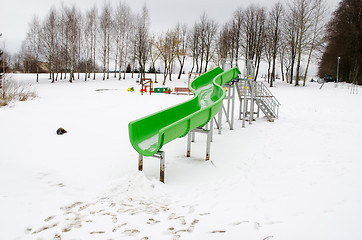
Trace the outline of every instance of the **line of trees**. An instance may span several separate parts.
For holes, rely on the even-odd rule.
[[[338,9],[334,12],[332,17],[327,26],[326,48],[323,54],[319,68],[319,74],[321,78],[326,74],[337,76],[337,68],[339,68],[339,80],[362,85],[362,1],[352,0],[342,0],[339,5]]]
[[[324,0],[290,0],[285,4],[277,3],[269,9],[254,5],[236,9],[229,20],[225,24],[221,25],[204,13],[200,17],[192,26],[178,24],[173,28],[156,35],[150,33],[149,11],[145,5],[139,14],[135,14],[126,3],[121,2],[115,8],[108,4],[104,3],[100,10],[95,6],[83,13],[75,7],[69,7],[61,5],[60,9],[51,9],[45,18],[41,21],[36,17],[31,21],[27,35],[17,61],[22,63],[25,72],[39,72],[42,62],[46,62],[47,69],[53,82],[59,79],[67,79],[74,81],[76,73],[85,73],[85,80],[96,77],[96,72],[102,72],[104,80],[110,78],[110,69],[114,70],[114,77],[120,79],[123,72],[137,70],[143,75],[146,71],[146,64],[154,73],[157,66],[161,66],[164,74],[163,84],[179,68],[178,79],[184,70],[186,58],[192,61],[191,72],[205,72],[213,65],[220,65],[226,63],[232,66],[237,66],[241,63],[254,66],[255,72],[255,78],[258,78],[261,61],[268,63],[268,81],[272,87],[278,71],[277,66],[279,62],[281,79],[295,85],[305,84],[311,61],[318,59],[324,49],[325,35],[326,8]]]

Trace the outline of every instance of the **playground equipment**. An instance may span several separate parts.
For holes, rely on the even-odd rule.
[[[192,94],[192,91],[187,87],[175,87],[174,90],[174,92],[176,95],[181,94]]]
[[[171,89],[167,87],[162,87],[160,88],[154,88],[152,91],[155,93],[164,93],[169,94],[171,93]]]
[[[144,91],[145,93],[149,92],[150,94],[151,95],[153,87],[153,83],[152,79],[148,78],[141,78],[141,89],[140,91],[143,96]],[[147,89],[148,87],[148,91]]]
[[[165,153],[160,150],[162,146],[177,138],[183,137],[190,133],[200,132],[208,134],[206,161],[210,156],[211,131],[202,129],[211,119],[211,125],[215,115],[219,112],[222,107],[223,101],[226,95],[225,91],[222,85],[236,79],[240,72],[238,68],[233,68],[224,72],[219,66],[195,79],[190,85],[190,89],[196,96],[188,101],[134,121],[129,123],[129,135],[130,141],[133,147],[139,154],[139,171],[143,171],[143,156],[152,156],[160,159],[160,181],[164,182],[165,160]],[[190,148],[188,145],[188,157],[190,153]]]
[[[228,89],[228,97],[226,98],[228,102],[227,105],[227,109],[226,111],[224,104],[223,107],[226,118],[226,120],[230,126],[230,129],[233,129],[234,110],[230,110],[230,99],[232,103],[232,109],[234,109],[235,101],[235,88],[237,93],[240,104],[239,113],[239,120],[242,120],[242,127],[245,127],[245,121],[249,121],[250,125],[254,120],[255,114],[258,119],[260,115],[260,111],[262,111],[267,119],[271,122],[278,118],[279,112],[280,103],[263,82],[255,81],[254,77],[255,75],[255,66],[251,60],[246,60],[246,77],[242,79],[240,78],[236,79],[225,85]],[[221,132],[221,124],[217,124],[219,131],[219,135]],[[223,68],[225,68],[225,58],[223,61]],[[220,122],[223,116],[219,116]],[[229,89],[233,91],[232,93],[229,93]]]
[[[231,130],[233,129],[234,123],[235,91],[237,94],[240,104],[238,120],[242,120],[242,127],[245,127],[245,122],[248,121],[250,125],[255,119],[255,115],[258,119],[261,111],[263,112],[268,121],[272,122],[279,117],[279,111],[280,103],[263,82],[258,82],[250,78],[246,79],[242,79],[238,78],[224,85],[227,89],[227,95],[224,100],[227,100],[227,105],[222,106],[223,111],[218,115],[218,119],[215,119],[219,134],[221,134],[222,125],[221,123],[223,118],[222,114],[224,114],[227,122]]]
[[[133,92],[134,91],[134,87],[130,87],[132,88],[128,88],[127,91],[129,92]]]
[[[254,119],[255,113],[259,118],[260,110],[264,113],[265,117],[271,122],[278,118],[279,112],[280,103],[263,82],[258,82],[251,79],[240,79],[236,82],[237,92],[239,97],[240,103],[240,112],[239,119],[243,120],[242,124],[243,128],[245,125],[245,121],[248,120],[250,125]],[[257,108],[255,112],[255,107]]]

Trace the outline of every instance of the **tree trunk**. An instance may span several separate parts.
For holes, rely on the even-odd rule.
[[[288,83],[293,84],[293,75],[294,71],[295,59],[295,54],[292,54],[292,60],[290,70],[290,82]]]
[[[114,78],[118,77],[116,76],[117,72],[117,57],[118,57],[116,54],[115,60],[115,64],[114,67],[115,65],[114,74]],[[119,73],[120,75],[120,70]]]
[[[295,86],[298,86],[299,84],[299,75],[301,64],[301,47],[298,47],[298,55],[297,62],[296,75],[295,82]]]
[[[108,32],[107,41],[107,79],[109,79],[110,69],[109,71],[110,61],[110,32]]]
[[[36,81],[38,84],[39,80],[39,68],[37,63],[37,72]]]
[[[158,83],[157,78],[157,70],[155,68],[155,62],[152,62],[152,66],[154,70],[155,77],[155,81],[153,82]]]
[[[267,70],[268,78],[268,82],[269,84],[271,80],[270,77],[271,73],[270,75],[271,62],[269,60],[268,65],[268,72]]]
[[[282,81],[285,81],[284,74],[284,65],[283,54],[281,54],[280,57],[281,71]]]
[[[256,60],[257,62],[256,72],[254,77],[255,81],[257,80],[260,66],[261,58],[261,56],[258,56]]]
[[[88,69],[88,61],[86,61],[85,64],[85,74],[84,81],[87,81]]]
[[[163,63],[165,64],[164,76],[163,85],[165,85],[168,73],[168,68],[170,67],[167,66],[167,62]]]
[[[181,77],[184,65],[184,60],[181,62],[180,60],[180,70],[178,76],[177,80],[178,79],[182,78]]]
[[[190,72],[194,72],[193,71],[195,64],[195,60],[193,58],[193,62],[192,67]]]
[[[307,85],[306,84],[306,80],[309,66],[312,52],[313,51],[311,47],[311,49],[309,53],[306,67],[303,79],[303,86]]]
[[[93,47],[93,71],[94,75],[93,76],[93,80],[95,80],[96,76],[96,35],[94,30],[93,42],[94,40]]]

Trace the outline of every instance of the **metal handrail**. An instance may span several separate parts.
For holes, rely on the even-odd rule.
[[[255,81],[255,83],[253,89],[255,94],[254,95],[255,100],[262,103],[263,104],[271,111],[272,116],[270,117],[278,118],[279,113],[279,109],[280,103],[275,97],[264,83]],[[252,80],[246,80],[246,79],[239,82],[240,92],[241,95],[244,95],[246,90],[247,92],[247,96],[251,97],[250,84],[247,84],[247,81],[254,81]]]
[[[258,100],[263,102],[269,109],[271,111],[275,118],[278,118],[279,112],[279,106],[281,105],[280,103],[266,86],[264,83],[260,82],[256,82],[256,92],[255,96]]]

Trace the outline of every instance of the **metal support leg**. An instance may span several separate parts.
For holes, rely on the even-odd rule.
[[[161,151],[159,151],[152,157],[159,158],[160,160],[160,181],[164,183],[165,169],[165,152]],[[138,157],[139,163],[139,168],[138,166],[139,171],[142,171],[143,169],[143,155],[139,154],[139,159]]]
[[[188,134],[187,139],[187,152],[186,156],[189,157],[190,157],[191,147],[192,136],[192,132],[191,130]]]
[[[230,106],[231,102],[230,102],[232,99],[232,97],[231,93],[232,95],[231,89],[232,87],[229,83],[227,86],[228,93],[227,98],[227,114],[226,114],[230,121]]]
[[[236,87],[236,90],[239,100],[240,103],[238,115],[238,119],[241,120],[242,118],[241,119],[242,113],[242,102],[243,98],[241,89],[239,88],[242,88],[242,84],[238,82],[235,82],[234,90]]]
[[[223,104],[222,107],[222,108],[224,111],[227,123],[229,124],[230,130],[232,130],[231,121],[230,123],[229,115],[227,111],[224,106]]]
[[[165,171],[165,152],[161,151],[163,152],[160,152],[160,181],[164,183]]]
[[[213,119],[216,125],[216,128],[219,129],[219,124],[217,118],[216,120],[216,115]]]
[[[218,126],[219,126],[218,130],[218,134],[221,135],[222,127],[222,110],[223,112],[222,106],[218,114]]]
[[[234,112],[235,106],[235,87],[237,86],[233,85],[232,90],[231,99],[232,97],[231,101],[232,99],[231,106],[231,130],[235,129],[234,128],[234,114],[235,110]]]
[[[213,132],[214,118],[212,117],[209,123],[209,128],[211,137],[210,135],[210,142],[212,142],[213,136]]]
[[[139,171],[143,171],[143,155],[139,154],[138,163],[138,169]]]
[[[191,146],[192,134],[195,134],[196,132],[201,133],[207,134],[206,152],[206,161],[210,159],[210,155],[211,143],[212,132],[210,130],[206,130],[201,128],[196,128],[188,133],[187,140],[187,157],[190,157],[191,151]]]
[[[247,97],[247,80],[245,80],[244,91],[243,109],[243,113],[241,114],[243,115],[242,120],[242,127],[245,128],[246,115],[247,111],[247,104],[248,106],[247,100],[248,102]]]
[[[208,131],[207,134],[207,139],[206,154],[206,161],[210,160],[210,154],[211,142],[211,138],[212,134],[211,131]]]
[[[239,120],[242,120],[243,109],[242,105],[243,107],[243,98],[240,98],[240,102],[239,113]]]
[[[249,124],[252,124],[252,122],[254,119],[254,93],[255,95],[254,90],[255,90],[254,87],[254,81],[252,80],[250,80],[250,97],[251,95],[250,102],[250,107],[249,120]]]

